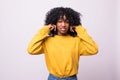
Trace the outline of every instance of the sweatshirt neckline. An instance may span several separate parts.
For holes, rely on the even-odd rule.
[[[70,35],[63,36],[59,35],[55,35],[55,37],[66,38],[66,37],[70,37]]]

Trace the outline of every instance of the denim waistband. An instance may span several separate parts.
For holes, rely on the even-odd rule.
[[[55,76],[51,74],[49,74],[48,80],[77,80],[77,76],[75,75],[67,77],[64,77],[64,76],[61,78]]]

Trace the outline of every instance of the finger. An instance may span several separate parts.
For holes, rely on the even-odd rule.
[[[50,23],[48,26],[50,30],[52,29],[52,25]]]
[[[72,25],[70,28],[71,33],[72,32],[74,32],[74,29]]]
[[[52,29],[53,31],[54,27],[51,23],[50,28],[51,31]]]

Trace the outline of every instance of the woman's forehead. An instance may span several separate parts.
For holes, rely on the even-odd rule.
[[[67,18],[64,14],[63,16],[61,15],[59,19],[60,20],[67,20]]]

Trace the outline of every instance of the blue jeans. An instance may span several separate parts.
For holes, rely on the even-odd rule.
[[[49,74],[48,79],[49,80],[77,80],[77,76],[76,75],[68,77],[63,78],[59,78],[51,74]]]

